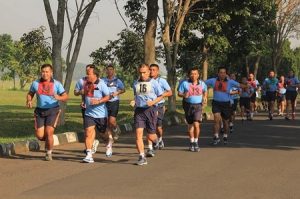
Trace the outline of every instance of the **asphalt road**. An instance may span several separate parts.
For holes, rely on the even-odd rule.
[[[148,160],[148,165],[142,166],[136,166],[137,154],[135,147],[135,139],[133,134],[122,135],[121,139],[114,146],[114,155],[110,158],[105,157],[103,143],[100,147],[98,152],[94,155],[95,163],[91,164],[81,163],[84,156],[82,152],[84,146],[82,142],[60,146],[55,148],[52,162],[43,161],[44,153],[40,152],[32,152],[24,154],[19,154],[11,158],[0,158],[0,198],[51,198],[55,199],[68,198],[73,199],[80,198],[89,199],[93,198],[102,199],[183,199],[216,198],[251,199],[255,198],[268,199],[281,199],[300,198],[300,120],[286,121],[282,118],[277,117],[272,121],[266,120],[266,115],[259,114],[254,121],[236,122],[234,133],[230,135],[228,146],[220,145],[216,147],[210,146],[212,130],[212,123],[203,123],[200,142],[201,152],[188,152],[188,140],[185,126],[174,126],[166,129],[165,139],[166,149],[157,152],[156,156]]]

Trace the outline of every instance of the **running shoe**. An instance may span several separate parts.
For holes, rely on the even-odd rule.
[[[92,156],[88,155],[83,159],[83,162],[88,163],[94,163],[94,160]]]
[[[110,146],[108,146],[110,145],[106,146],[106,156],[108,157],[112,157],[112,153],[113,153],[111,144]]]
[[[220,138],[214,137],[213,140],[212,145],[216,146],[217,145],[220,143]]]
[[[92,154],[95,154],[97,150],[99,144],[99,140],[95,139],[92,146]]]
[[[195,142],[193,143],[194,147],[194,152],[199,152],[200,150],[200,146],[199,148],[198,142]]]
[[[145,157],[139,156],[139,158],[136,164],[136,165],[140,166],[145,165],[147,165],[147,159]]]
[[[288,115],[287,117],[286,115],[285,120],[291,120]]]
[[[159,150],[162,150],[164,147],[164,143],[162,139],[159,143],[159,147],[158,145]]]
[[[155,155],[155,151],[152,149],[148,149],[146,153],[146,156],[149,157],[154,157]]]
[[[52,158],[52,154],[46,154],[45,159],[47,161],[52,161],[53,159]]]
[[[195,148],[194,143],[191,142],[189,147],[189,151],[190,151],[194,152],[195,150]]]
[[[158,150],[159,148],[159,142],[157,141],[158,142],[153,142],[153,148],[154,150]]]
[[[294,111],[292,114],[292,120],[295,120],[296,113]]]
[[[230,125],[229,130],[230,128],[230,133],[233,133],[234,130],[232,125],[231,127]]]

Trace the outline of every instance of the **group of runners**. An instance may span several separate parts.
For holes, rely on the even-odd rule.
[[[251,73],[248,78],[242,78],[241,83],[237,82],[234,74],[228,75],[226,67],[219,67],[217,76],[204,81],[201,80],[198,68],[193,68],[189,70],[187,78],[180,81],[177,89],[179,97],[182,97],[182,104],[188,126],[189,150],[193,152],[201,151],[197,140],[199,140],[202,118],[202,108],[207,102],[208,91],[213,89],[212,112],[214,116],[213,137],[212,145],[218,145],[222,140],[225,146],[228,142],[228,134],[233,131],[234,118],[239,99],[242,119],[253,120],[256,104],[256,93],[261,89],[263,94],[262,98],[268,102],[269,119],[272,120],[274,111],[274,102],[285,97],[287,101],[286,119],[290,119],[290,114],[294,120],[297,93],[300,83],[291,70],[287,78],[281,77],[277,81],[274,71],[270,71],[268,76],[261,86]],[[106,156],[111,157],[113,153],[113,142],[118,136],[119,130],[116,120],[119,108],[120,95],[125,92],[124,83],[116,76],[114,66],[110,65],[106,67],[106,77],[100,79],[100,70],[91,64],[86,66],[86,75],[77,82],[73,94],[82,98],[81,106],[85,136],[85,150],[86,156],[82,162],[94,163],[93,154],[96,153],[99,142],[96,138],[98,134],[106,134],[108,138],[106,144]],[[163,121],[165,110],[165,97],[173,96],[172,90],[166,80],[159,76],[159,66],[155,64],[141,64],[138,68],[138,78],[133,84],[134,100],[130,103],[134,108],[134,120],[136,139],[136,146],[138,153],[137,165],[147,165],[147,157],[154,157],[156,150],[164,148],[163,133]],[[68,97],[61,83],[52,78],[53,70],[51,64],[44,64],[41,68],[41,78],[33,82],[27,95],[27,106],[31,109],[34,95],[37,95],[37,104],[34,112],[35,120],[36,137],[40,140],[45,141],[46,153],[45,160],[52,160],[53,140],[53,134],[60,112],[59,101],[67,101]],[[147,133],[146,138],[148,146],[146,152],[144,144],[144,129]],[[280,105],[280,113],[283,114],[284,108]]]

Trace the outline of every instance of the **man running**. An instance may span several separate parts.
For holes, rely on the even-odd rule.
[[[212,145],[216,145],[221,142],[220,141],[219,134],[221,121],[223,122],[224,130],[223,139],[223,143],[226,145],[228,141],[229,124],[229,119],[231,115],[232,111],[231,106],[230,100],[231,102],[231,96],[230,92],[234,86],[236,88],[240,87],[245,88],[249,86],[240,85],[238,82],[227,78],[227,69],[224,67],[219,67],[218,70],[218,77],[209,79],[205,81],[205,82],[208,87],[212,87],[214,92],[213,91],[212,111],[214,115],[214,127],[213,131],[214,135]]]
[[[235,87],[233,87],[230,91],[232,101],[231,99],[231,101],[232,113],[229,120],[229,125],[230,133],[233,133],[234,129],[234,124],[237,108],[239,101],[239,88]],[[233,72],[230,76],[230,80],[231,79],[235,81],[236,81],[236,76]]]
[[[35,134],[38,139],[45,142],[46,153],[45,160],[50,162],[52,159],[53,142],[54,143],[53,137],[54,131],[58,121],[60,113],[59,101],[65,102],[68,98],[67,94],[61,83],[53,78],[53,69],[52,65],[48,64],[41,65],[41,77],[39,80],[35,80],[32,84],[26,98],[27,99],[26,104],[29,109],[33,107],[32,101],[35,93],[37,97],[37,103],[36,107],[34,111],[35,123]]]
[[[106,156],[109,157],[112,155],[112,145],[113,141],[111,133],[109,128],[107,128],[107,109],[105,104],[109,99],[109,91],[106,85],[103,80],[99,79],[99,70],[96,68],[92,68],[88,70],[86,80],[84,87],[85,104],[86,108],[84,117],[85,137],[86,157],[82,160],[87,163],[93,163],[94,161],[92,154],[92,146],[95,138],[96,132],[96,128],[101,133],[107,132],[109,136],[109,141],[106,147]]]
[[[156,80],[159,84],[163,92],[162,97],[168,97],[172,96],[172,91],[167,81],[163,78],[159,76],[159,66],[156,64],[151,64],[150,67],[150,77]],[[159,149],[163,149],[164,147],[164,143],[162,138],[163,134],[163,120],[165,111],[165,107],[164,105],[165,101],[163,98],[158,104],[158,108],[157,127],[157,133],[159,144],[158,142],[158,147]]]
[[[251,87],[241,88],[240,91],[240,99],[241,117],[243,122],[245,118],[245,111],[247,114],[247,120],[253,121],[252,120],[254,119],[250,116],[253,116],[252,111],[250,107],[250,104],[252,95],[255,95],[254,89],[252,85],[249,86]],[[248,84],[247,79],[248,78],[244,77],[242,79],[241,85],[245,85],[246,87]]]
[[[134,94],[135,98],[135,103],[134,120],[136,131],[136,144],[139,155],[138,160],[136,164],[141,166],[147,164],[147,160],[144,151],[143,132],[146,127],[147,132],[147,140],[149,140],[155,145],[157,145],[158,141],[156,133],[157,113],[157,109],[156,105],[162,100],[163,91],[156,80],[150,78],[150,68],[147,64],[142,64],[138,67],[139,79],[134,82],[133,87]],[[149,145],[149,149],[148,153],[154,153],[153,149],[153,145]]]
[[[291,70],[288,75],[288,76],[285,81],[286,81],[287,90],[286,91],[286,98],[287,102],[286,113],[286,119],[289,120],[290,120],[290,109],[292,114],[292,119],[294,120],[296,115],[295,108],[296,110],[296,106],[297,90],[297,86],[299,89],[300,85],[300,82],[296,76],[295,78],[294,72]]]
[[[178,92],[178,96],[183,98],[185,101],[185,117],[188,124],[188,128],[190,143],[189,150],[193,152],[199,152],[200,148],[198,142],[200,134],[200,123],[202,120],[202,103],[205,104],[207,103],[207,87],[204,82],[200,80],[200,76],[199,72],[197,68],[192,68],[189,72],[190,78],[181,83]]]
[[[268,103],[269,119],[272,120],[273,118],[274,109],[274,105],[276,98],[276,92],[277,88],[278,80],[275,76],[275,72],[272,70],[270,70],[269,73],[269,77],[265,79],[262,87],[266,92],[266,98]]]
[[[87,76],[85,76],[83,77],[77,81],[77,82],[74,89],[74,95],[77,96],[81,96],[81,102],[80,104],[82,116],[83,120],[84,120],[85,113],[86,107],[85,105],[84,86],[87,81]],[[92,147],[92,152],[93,154],[96,153],[99,144],[99,140],[95,138]],[[95,65],[91,64],[87,64],[89,65],[86,65],[86,74],[88,74],[88,71],[95,68]],[[86,153],[86,151],[83,152]]]
[[[110,65],[106,67],[106,71],[107,77],[103,79],[107,86],[110,92],[110,99],[106,104],[108,112],[108,125],[111,130],[112,131],[114,140],[117,140],[120,133],[117,127],[117,121],[116,119],[118,114],[119,108],[119,102],[120,98],[119,95],[125,92],[125,87],[123,83],[120,79],[115,76],[115,69],[113,65]]]

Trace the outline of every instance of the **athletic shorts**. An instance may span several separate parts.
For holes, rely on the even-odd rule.
[[[237,106],[239,102],[239,99],[234,99],[233,104],[231,105],[233,113],[234,112],[237,110]]]
[[[161,127],[163,126],[164,112],[164,104],[159,104],[157,107],[158,114],[157,117],[157,127]]]
[[[158,112],[157,107],[153,106],[147,108],[143,108],[137,107],[134,112],[134,120],[135,128],[142,128],[146,129],[148,133],[154,134],[156,133],[157,121]]]
[[[256,101],[256,93],[253,93],[251,97],[250,96],[250,101],[251,103],[255,103]]]
[[[185,114],[185,118],[188,124],[193,124],[193,122],[201,122],[202,120],[202,105],[201,103],[197,104],[186,103]]]
[[[245,107],[246,109],[250,109],[250,105],[251,99],[246,97],[240,97],[240,102],[239,100],[240,107]]]
[[[223,119],[227,120],[231,117],[232,113],[232,108],[230,102],[222,102],[214,101],[213,99],[212,104],[212,111],[215,115],[215,113],[220,113]]]
[[[92,126],[95,126],[95,130],[100,133],[105,133],[107,128],[107,118],[95,118],[85,115],[84,118],[84,127],[85,129]]]
[[[110,102],[106,102],[106,105],[108,113],[108,117],[112,116],[113,117],[117,117],[119,109],[119,100],[115,100],[117,101]]]
[[[297,91],[286,91],[286,100],[295,101],[297,97],[298,94]]]
[[[35,108],[34,112],[35,122],[35,129],[42,128],[40,127],[46,126],[50,126],[55,128],[57,123],[60,112],[60,109],[58,105],[57,107],[44,109],[42,108]]]
[[[277,102],[280,103],[283,101],[285,101],[286,97],[285,94],[277,94]]]
[[[266,99],[268,102],[273,101],[277,100],[276,99],[276,92],[274,91],[275,92],[267,91],[266,94]]]

